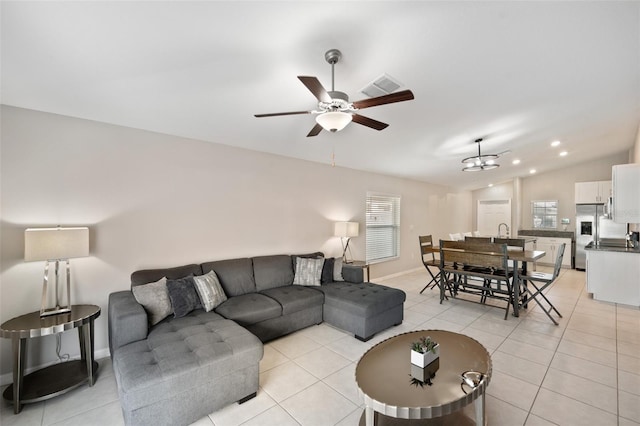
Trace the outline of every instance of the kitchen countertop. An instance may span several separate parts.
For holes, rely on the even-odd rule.
[[[546,230],[535,229],[533,230],[519,230],[517,235],[528,236],[532,236],[558,238],[569,238],[574,240],[574,232],[570,231]]]
[[[629,253],[635,253],[640,254],[640,248],[629,248],[621,246],[613,245],[601,245],[603,244],[598,245],[591,242],[585,246],[585,250],[602,251],[618,252]]]

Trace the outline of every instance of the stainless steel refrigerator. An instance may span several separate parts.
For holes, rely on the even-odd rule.
[[[580,269],[584,270],[586,267],[586,255],[585,246],[591,242],[600,242],[601,239],[606,238],[622,239],[626,238],[627,229],[627,225],[616,223],[609,219],[605,213],[605,205],[601,204],[578,204],[576,207],[576,241],[575,264],[576,269]]]

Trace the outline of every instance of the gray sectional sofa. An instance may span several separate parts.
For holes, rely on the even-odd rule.
[[[343,281],[334,282],[333,263],[327,260],[322,271],[322,286],[293,285],[297,258],[318,258],[322,252],[298,256],[280,255],[224,260],[163,269],[135,271],[131,277],[131,287],[157,282],[164,277],[170,280],[191,276],[200,276],[214,270],[227,299],[210,312],[198,308],[180,318],[171,316],[150,327],[148,313],[129,290],[110,293],[108,311],[109,339],[112,361],[126,425],[187,425],[233,402],[243,402],[255,396],[258,389],[259,363],[263,355],[263,343],[306,327],[325,322],[352,333],[361,340],[368,340],[376,333],[402,322],[405,293],[400,290],[364,282],[361,268],[344,265],[342,271]]]

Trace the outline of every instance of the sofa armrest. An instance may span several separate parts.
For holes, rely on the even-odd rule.
[[[112,357],[115,350],[129,343],[145,339],[148,333],[148,323],[147,314],[142,305],[138,303],[130,290],[125,291],[115,292],[109,295],[108,312],[109,347]]]
[[[363,267],[346,264],[343,264],[342,270],[342,274],[345,281],[353,283],[360,283],[364,282]]]

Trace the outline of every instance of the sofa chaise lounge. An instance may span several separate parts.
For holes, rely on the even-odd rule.
[[[334,282],[335,273],[332,259],[327,259],[323,264],[321,285],[306,286],[293,284],[299,259],[318,259],[322,252],[298,256],[280,255],[224,260],[171,268],[135,271],[131,276],[132,288],[165,279],[173,280],[191,276],[202,276],[214,270],[227,299],[210,312],[198,308],[179,318],[172,315],[151,326],[148,311],[137,300],[132,290],[110,293],[108,313],[110,351],[126,425],[187,425],[233,402],[243,402],[255,396],[258,389],[259,363],[263,355],[262,343],[323,321],[354,334],[359,340],[367,340],[380,331],[402,322],[405,293],[397,289],[364,282],[361,268],[344,265],[341,270],[344,281]]]

